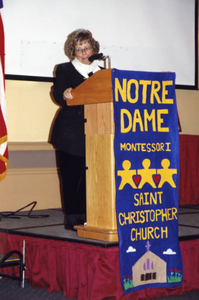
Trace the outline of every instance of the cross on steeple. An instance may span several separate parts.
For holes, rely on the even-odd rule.
[[[147,250],[148,253],[149,251],[151,246],[149,242],[148,240],[145,246]]]

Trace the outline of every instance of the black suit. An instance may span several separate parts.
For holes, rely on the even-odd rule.
[[[59,111],[53,127],[51,138],[50,142],[58,149],[73,155],[81,156],[85,156],[84,122],[84,110],[83,106],[67,106],[66,102],[63,98],[63,93],[68,87],[75,88],[85,80],[83,76],[77,71],[71,63],[65,63],[57,66],[56,75],[53,94],[55,101],[62,107]]]
[[[63,93],[68,87],[75,88],[86,79],[73,67],[72,63],[64,63],[57,66],[53,93],[54,99],[61,107],[59,110],[57,117],[54,123],[50,142],[54,145],[57,150],[58,166],[60,169],[62,192],[64,208],[66,220],[68,215],[81,214],[85,215],[86,207],[85,176],[85,147],[84,124],[84,106],[67,106],[66,102],[63,98]]]

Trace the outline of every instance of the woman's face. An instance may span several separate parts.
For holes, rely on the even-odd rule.
[[[75,46],[75,55],[78,60],[82,63],[87,65],[91,63],[88,59],[89,59],[89,57],[93,55],[93,49],[89,41],[87,40],[83,40],[82,42],[78,41]]]

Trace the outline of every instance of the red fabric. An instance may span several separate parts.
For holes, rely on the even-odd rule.
[[[72,299],[76,298],[79,300],[109,300],[128,300],[155,299],[158,297],[167,297],[170,295],[177,295],[194,290],[199,290],[199,240],[180,242],[184,268],[184,274],[182,287],[167,289],[150,288],[124,295],[120,281],[119,256],[119,247],[112,247],[106,248],[78,243],[74,243],[36,238],[7,234],[7,242],[4,237],[2,240],[0,232],[0,240],[5,242],[5,252],[12,250],[21,250],[23,239],[26,239],[26,278],[34,288],[45,288],[50,292],[59,291],[63,291],[64,296]]]
[[[7,240],[7,233],[0,232],[0,254],[7,254],[3,251],[5,251]]]
[[[179,205],[194,205],[199,204],[199,148],[199,136],[189,135],[180,135],[180,168],[179,191]]]

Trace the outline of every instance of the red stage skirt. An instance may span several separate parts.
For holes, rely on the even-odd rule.
[[[182,254],[184,273],[183,282],[181,287],[167,289],[165,288],[153,288],[141,290],[124,295],[121,284],[120,279],[119,248],[115,246],[106,248],[99,246],[64,241],[52,240],[30,237],[24,237],[19,235],[0,233],[0,251],[6,253],[12,249],[21,251],[24,238],[26,241],[26,256],[25,261],[27,269],[25,277],[34,288],[41,288],[46,289],[50,292],[63,291],[63,295],[71,299],[76,298],[79,300],[100,300],[104,299],[115,300],[128,300],[155,299],[158,297],[167,297],[170,295],[180,295],[187,292],[195,290],[199,290],[199,240],[184,241],[180,242],[180,246]],[[17,268],[11,271],[18,272]]]

